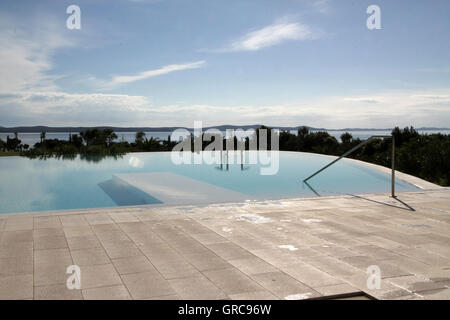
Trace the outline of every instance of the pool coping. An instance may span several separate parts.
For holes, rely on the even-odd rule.
[[[128,206],[100,207],[96,208],[69,209],[65,210],[34,211],[0,214],[0,219],[14,218],[18,218],[19,216],[38,217],[82,214],[95,213],[109,213],[130,211],[139,210],[149,210],[153,208],[175,209],[180,208],[203,208],[213,206],[238,206],[248,204],[276,204],[284,201],[301,202],[301,201],[342,199],[349,198],[347,199],[357,198],[364,199],[375,196],[385,196],[389,198],[392,198],[388,192],[380,192],[378,193],[369,193],[347,194],[334,195],[310,197],[284,198],[277,199],[255,200],[210,203],[194,204],[179,204],[175,205],[163,204],[152,204]],[[423,189],[415,191],[410,191],[398,192],[398,195],[411,195],[443,190],[450,190],[450,187],[441,187],[438,189]]]

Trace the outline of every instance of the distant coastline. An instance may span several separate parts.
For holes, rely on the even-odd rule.
[[[79,132],[85,131],[89,129],[97,129],[102,130],[107,129],[111,129],[115,132],[171,132],[177,129],[186,129],[193,132],[194,128],[182,127],[125,127],[103,126],[81,127],[61,127],[39,126],[27,126],[5,127],[0,126],[0,133],[12,133],[16,132],[21,133],[39,133],[43,132],[50,133],[56,133]],[[312,131],[317,131],[321,130],[326,131],[373,131],[390,131],[394,128],[344,128],[340,129],[318,128],[307,126],[291,126],[293,127],[285,126],[271,126],[269,127],[287,131],[293,130],[297,130],[300,128],[307,128]],[[241,129],[245,130],[261,128],[262,124],[258,124],[254,125],[224,125],[205,127],[202,130],[207,130],[213,128],[223,131],[227,129]],[[429,131],[450,130],[450,128],[426,127],[415,128],[420,131]]]

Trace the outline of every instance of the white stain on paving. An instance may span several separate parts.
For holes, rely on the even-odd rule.
[[[232,233],[233,229],[232,228],[224,227],[223,226],[222,231],[229,233]]]
[[[239,221],[245,221],[250,222],[256,224],[264,223],[268,223],[274,221],[270,218],[265,217],[255,214],[240,214],[242,215],[230,216],[229,219]]]
[[[284,298],[286,300],[301,300],[309,298],[312,294],[313,293],[306,292],[308,293],[299,294],[295,294],[289,295]]]
[[[312,218],[310,219],[302,219],[303,222],[308,223],[315,223],[322,222],[322,220],[320,219],[316,219]]]
[[[280,245],[279,248],[286,249],[288,249],[290,251],[295,251],[299,249],[292,245]]]

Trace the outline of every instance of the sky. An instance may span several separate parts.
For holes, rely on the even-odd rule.
[[[331,128],[391,128],[395,126],[436,127],[450,127],[450,2],[446,0],[417,1],[409,0],[279,0],[85,0],[33,1],[0,1],[0,126],[44,125],[53,126],[194,126],[194,121],[202,121],[204,126],[265,124],[271,126],[306,126]],[[69,29],[65,23],[70,16],[65,10],[72,4],[80,8],[81,29]],[[380,9],[380,29],[369,29],[367,7],[377,5]]]

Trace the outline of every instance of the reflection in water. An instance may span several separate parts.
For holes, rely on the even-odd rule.
[[[229,156],[227,151],[225,152],[220,151],[220,159],[221,157],[220,165],[214,168],[221,171],[229,171],[230,162],[229,160]],[[237,161],[237,164],[240,164],[240,167],[241,171],[245,171],[250,169],[250,167],[248,166],[244,166],[244,160],[243,151],[240,151],[240,161]],[[232,164],[234,164],[234,159],[232,159]]]
[[[108,155],[85,154],[55,154],[33,155],[29,155],[23,156],[30,159],[46,160],[50,159],[65,160],[76,160],[78,159],[93,163],[98,163],[105,159],[111,159],[115,160],[122,159],[125,153],[120,154]]]
[[[303,181],[303,182],[315,195],[320,197],[321,195],[310,185],[307,181]]]
[[[140,157],[131,156],[128,162],[130,166],[137,168],[141,168],[144,167],[144,161],[139,158]]]

